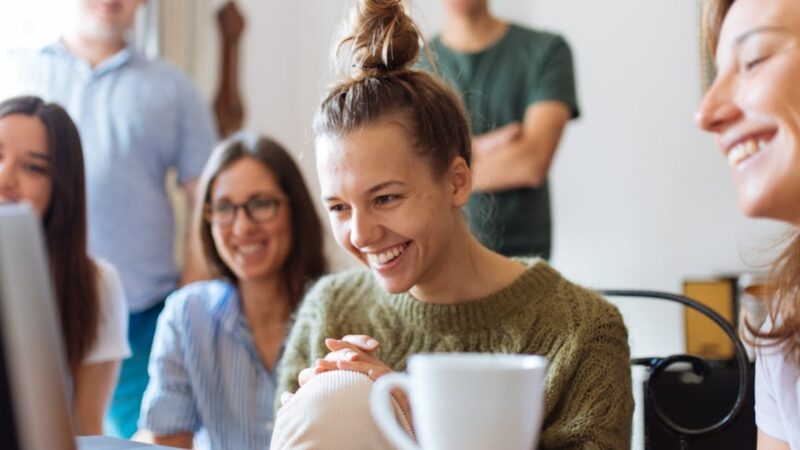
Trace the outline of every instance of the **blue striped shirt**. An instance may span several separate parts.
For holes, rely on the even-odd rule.
[[[264,366],[253,340],[252,333],[241,307],[240,298],[234,286],[220,280],[194,283],[176,292],[169,297],[158,323],[149,366],[150,382],[144,395],[139,426],[158,435],[167,435],[190,432],[195,434],[197,447],[219,449],[265,449],[269,447],[273,424],[273,410],[276,376]]]

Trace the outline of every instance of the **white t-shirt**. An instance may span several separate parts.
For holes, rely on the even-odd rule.
[[[786,359],[779,347],[766,347],[758,349],[756,361],[755,398],[756,423],[759,429],[770,436],[788,443],[791,450],[800,450],[800,368]]]
[[[99,321],[97,331],[97,339],[84,358],[83,364],[92,364],[125,359],[131,355],[131,350],[128,341],[128,310],[124,292],[119,276],[115,268],[109,263],[96,257],[94,261],[98,270]]]

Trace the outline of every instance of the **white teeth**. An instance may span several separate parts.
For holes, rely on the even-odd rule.
[[[255,253],[262,250],[264,248],[264,244],[260,243],[258,244],[254,244],[239,246],[238,248],[238,252],[242,254],[247,255]]]
[[[727,159],[731,167],[735,166],[751,156],[764,149],[765,141],[759,140],[749,139],[738,144],[731,149],[727,155]]]
[[[370,264],[374,266],[377,266],[385,264],[391,261],[397,257],[405,251],[407,245],[403,244],[378,254],[370,253],[367,254],[367,258]]]

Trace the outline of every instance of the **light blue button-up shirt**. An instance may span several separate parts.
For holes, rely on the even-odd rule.
[[[200,437],[198,446],[216,449],[265,449],[269,447],[273,424],[273,402],[276,385],[276,375],[265,367],[254,344],[251,330],[242,310],[239,295],[231,284],[222,281],[197,282],[183,288],[170,296],[158,323],[149,366],[150,382],[143,398],[140,427],[161,435],[191,432]]]
[[[149,60],[134,50],[126,48],[95,67],[71,54],[63,44],[56,43],[38,50],[13,52],[10,59],[13,86],[3,88],[3,94],[31,94],[61,105],[67,110],[79,128],[83,145],[86,171],[90,252],[114,264],[119,271],[131,312],[145,310],[162,299],[176,287],[179,275],[174,259],[174,226],[173,214],[165,184],[168,170],[176,167],[179,182],[183,183],[199,175],[217,139],[209,109],[186,77],[166,62]]]

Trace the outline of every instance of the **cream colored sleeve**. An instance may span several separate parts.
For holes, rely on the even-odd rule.
[[[270,450],[380,450],[393,448],[378,428],[370,412],[369,397],[373,382],[370,378],[361,373],[349,371],[332,371],[315,376],[305,384],[277,413]],[[413,436],[410,425],[403,414],[398,404],[394,403],[395,414],[400,424],[406,432]]]

